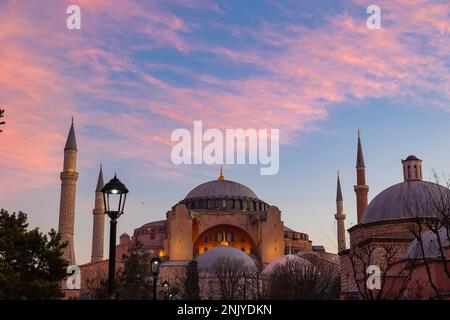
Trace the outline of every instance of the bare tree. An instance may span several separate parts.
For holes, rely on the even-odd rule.
[[[241,297],[241,293],[239,289],[242,289],[242,285],[243,276],[246,272],[250,272],[242,260],[225,257],[219,257],[214,263],[211,268],[212,273],[215,277],[217,279],[218,287],[221,299],[226,300],[232,300]]]
[[[445,248],[450,242],[450,181],[443,173],[444,185],[441,185],[439,175],[433,169],[433,176],[436,184],[432,187],[429,185],[425,185],[425,198],[420,200],[416,198],[408,202],[405,198],[405,209],[408,215],[412,220],[409,230],[416,240],[416,251],[411,253],[410,260],[415,260],[416,264],[420,264],[424,266],[427,275],[428,283],[436,295],[436,299],[441,299],[440,291],[437,285],[434,283],[431,264],[438,262],[443,268],[445,274],[450,280],[450,268],[449,259],[445,253]],[[429,247],[430,243],[424,243],[424,232],[431,233],[432,243],[433,248]],[[423,287],[422,283],[419,287]]]
[[[412,269],[409,264],[405,265],[400,271],[393,273],[392,267],[397,258],[398,252],[397,246],[390,244],[381,244],[369,243],[365,245],[356,246],[350,249],[348,255],[352,268],[354,281],[360,296],[365,300],[373,300],[396,299],[400,298],[406,288],[406,284],[410,280]],[[381,275],[380,288],[375,290],[368,288],[367,284],[370,275],[367,272],[369,266],[374,265],[380,267]],[[392,279],[398,278],[398,281],[386,281],[388,277]],[[398,290],[393,289],[398,286]]]
[[[315,299],[313,300],[333,299],[337,299],[340,291],[340,279],[338,270],[325,263],[319,263],[315,265],[298,260],[288,260],[283,264],[276,265],[269,277],[269,293],[268,297],[271,299],[296,300]]]
[[[94,299],[105,300],[103,299],[108,299],[108,279],[97,274],[97,275],[98,276],[87,279],[86,284],[86,289],[87,289],[85,293]]]
[[[240,291],[242,294],[242,299],[247,300],[253,299],[260,300],[267,299],[269,295],[269,288],[267,279],[263,276],[261,274],[258,270],[251,270],[251,269],[244,273],[241,283],[241,287]]]

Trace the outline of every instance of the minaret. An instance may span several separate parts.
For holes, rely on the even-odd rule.
[[[65,146],[64,151],[64,159],[63,170],[60,175],[61,181],[60,207],[59,214],[59,224],[58,231],[62,237],[62,242],[67,242],[67,245],[64,251],[63,257],[68,261],[69,265],[75,265],[75,257],[73,237],[74,233],[75,204],[76,194],[76,183],[78,178],[78,174],[76,171],[77,149],[74,126],[72,117],[72,122]]]
[[[101,191],[104,185],[103,175],[102,170],[102,165],[100,165],[100,169],[96,188],[95,193],[95,206],[93,210],[93,232],[92,245],[91,262],[101,261],[103,260],[104,238],[105,209],[104,206],[103,195]]]
[[[337,222],[337,233],[338,249],[338,253],[339,253],[346,249],[345,236],[345,226],[344,221],[346,217],[344,213],[343,202],[343,198],[341,188],[339,173],[339,171],[338,170],[337,177],[337,185],[336,208],[337,212],[336,210],[335,218]]]
[[[357,178],[357,185],[353,186],[355,191],[357,200],[357,222],[360,223],[364,212],[368,205],[368,194],[369,188],[366,184],[365,173],[365,167],[362,148],[361,143],[360,134],[360,130],[358,130],[358,135],[357,158],[356,166]]]

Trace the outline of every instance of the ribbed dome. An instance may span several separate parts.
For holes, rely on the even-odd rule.
[[[441,256],[439,243],[440,241],[443,248],[450,246],[449,240],[447,234],[447,230],[445,227],[441,227],[438,231],[438,235],[431,231],[425,231],[422,236],[421,235],[425,258],[439,257]],[[422,249],[419,242],[416,238],[411,244],[404,258],[416,259],[417,258],[422,258]],[[439,236],[439,242],[437,237]]]
[[[441,196],[447,201],[450,200],[450,190],[435,183],[417,180],[403,182],[392,186],[383,191],[373,199],[365,211],[361,223],[368,223],[380,221],[421,217],[434,217],[439,215],[438,205],[442,203]]]
[[[232,247],[224,246],[218,246],[208,250],[202,254],[197,257],[198,266],[199,272],[211,272],[213,267],[216,262],[218,258],[226,258],[226,259],[242,261],[243,265],[249,268],[256,268],[255,263],[251,257],[241,250]]]
[[[239,183],[233,181],[227,180],[214,180],[202,184],[196,187],[192,190],[186,195],[185,200],[189,199],[198,198],[221,198],[225,197],[234,198],[242,198],[246,197],[252,199],[258,199],[257,195],[249,188]]]

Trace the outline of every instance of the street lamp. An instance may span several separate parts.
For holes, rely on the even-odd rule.
[[[169,285],[168,281],[164,281],[162,285],[165,299],[166,300],[168,299],[169,289]]]
[[[159,275],[161,262],[160,258],[158,256],[154,256],[151,260],[151,270],[153,277],[153,300],[156,300],[156,294],[157,280]]]
[[[124,212],[126,196],[129,191],[123,183],[115,175],[102,189],[105,211],[111,220],[110,223],[110,235],[109,258],[108,288],[108,294],[110,299],[114,299],[115,290],[114,286],[115,276],[115,254],[116,238],[117,220]]]

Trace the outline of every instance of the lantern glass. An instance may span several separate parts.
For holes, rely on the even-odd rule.
[[[119,214],[117,215],[123,214],[126,198],[127,193],[129,192],[127,188],[115,175],[114,178],[109,181],[102,189],[103,196],[104,200],[105,212],[109,213],[113,212]]]
[[[154,277],[157,277],[159,274],[160,267],[161,261],[159,258],[159,257],[156,256],[152,258],[151,263],[151,271]]]
[[[169,289],[169,285],[168,281],[164,281],[163,285],[162,283],[163,289],[163,291],[166,293],[168,293]]]

